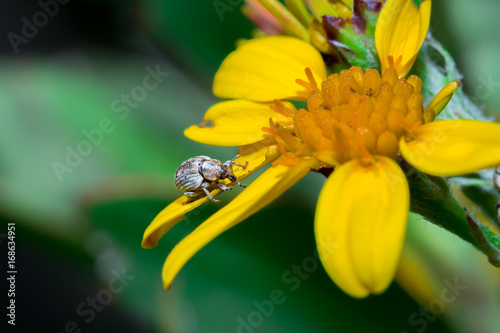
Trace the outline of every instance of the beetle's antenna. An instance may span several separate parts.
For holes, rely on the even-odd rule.
[[[246,187],[248,185],[241,184],[234,174],[232,168],[233,165],[236,165],[243,168],[244,170],[248,165],[248,161],[244,164],[246,165],[242,165],[238,163],[237,163],[233,161],[241,156],[238,154],[232,159],[225,162],[224,161],[224,165],[228,167],[231,173],[238,185],[242,187]]]

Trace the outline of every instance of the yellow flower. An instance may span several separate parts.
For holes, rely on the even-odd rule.
[[[168,256],[163,269],[164,286],[168,289],[177,273],[196,252],[217,236],[261,209],[289,188],[312,169],[328,176],[319,197],[315,219],[315,232],[320,258],[328,274],[339,287],[354,298],[383,292],[391,282],[398,264],[404,241],[409,210],[409,189],[405,176],[396,161],[402,157],[419,170],[437,176],[454,176],[488,168],[500,163],[500,124],[469,120],[434,120],[459,86],[459,82],[452,82],[444,87],[426,108],[422,104],[422,81],[416,76],[404,77],[410,69],[427,32],[430,14],[430,0],[425,0],[418,9],[411,0],[387,0],[377,23],[375,42],[381,61],[383,76],[374,69],[363,70],[355,67],[327,77],[322,57],[309,43],[292,37],[268,36],[246,42],[225,59],[215,77],[214,92],[218,97],[236,99],[219,103],[208,110],[201,126],[192,126],[185,131],[186,136],[196,141],[217,146],[239,146],[239,164],[249,162],[247,169],[235,168],[236,176],[241,179],[272,161],[272,165],[235,199],[213,215],[179,243]],[[206,202],[208,197],[186,204],[187,198],[181,197],[163,210],[145,231],[142,245],[146,248],[154,247],[162,236],[189,211]],[[306,101],[307,109],[297,109],[290,103],[279,100]],[[215,196],[220,190],[211,192]]]

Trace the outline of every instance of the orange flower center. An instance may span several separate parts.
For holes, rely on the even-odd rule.
[[[294,119],[294,136],[287,130],[270,122],[270,128],[263,129],[273,134],[277,138],[282,154],[287,153],[292,161],[295,157],[313,154],[317,156],[329,151],[336,163],[344,163],[352,159],[361,158],[368,163],[374,162],[376,154],[394,158],[398,155],[400,138],[411,133],[422,124],[433,120],[432,110],[425,110],[422,103],[422,80],[416,76],[410,76],[407,80],[398,77],[396,70],[388,68],[381,77],[376,69],[368,69],[364,72],[360,67],[352,67],[337,74],[330,75],[318,88],[310,69],[305,69],[310,82],[296,81],[311,92],[307,100],[307,109],[293,110],[284,106],[281,102],[275,101],[275,105],[271,106],[273,110]],[[293,157],[289,152],[294,152]]]

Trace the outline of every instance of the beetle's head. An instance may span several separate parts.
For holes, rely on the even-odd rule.
[[[232,170],[231,169],[231,161],[226,161],[223,165],[222,167],[220,179],[224,179],[228,178],[229,180],[233,182],[237,180],[237,179]]]

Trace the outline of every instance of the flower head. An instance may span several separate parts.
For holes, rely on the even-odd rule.
[[[375,42],[382,65],[382,75],[375,69],[363,70],[358,66],[327,77],[322,57],[317,50],[308,43],[295,38],[279,36],[268,36],[246,42],[226,58],[215,77],[214,92],[219,97],[235,99],[217,104],[208,110],[202,125],[189,127],[184,134],[197,142],[221,146],[240,146],[238,163],[250,162],[246,169],[234,170],[239,180],[272,161],[271,166],[237,197],[203,223],[173,249],[164,265],[163,278],[165,287],[169,288],[174,277],[191,256],[219,234],[240,222],[272,201],[310,171],[320,171],[328,176],[319,198],[315,218],[315,232],[320,258],[328,274],[339,287],[355,298],[383,292],[391,282],[397,267],[404,241],[409,210],[409,190],[405,175],[397,163],[402,157],[419,170],[438,176],[453,176],[472,172],[500,164],[500,124],[468,120],[435,120],[459,86],[459,82],[451,82],[424,108],[421,94],[422,82],[417,76],[405,77],[414,61],[427,29],[430,13],[430,0],[425,0],[418,9],[411,0],[388,0],[382,10],[377,25]],[[153,247],[166,231],[183,218],[183,214],[207,201],[207,197],[185,205],[187,198],[180,198],[162,211],[144,233],[143,247]],[[306,108],[298,109],[291,103],[283,100],[306,101]]]

